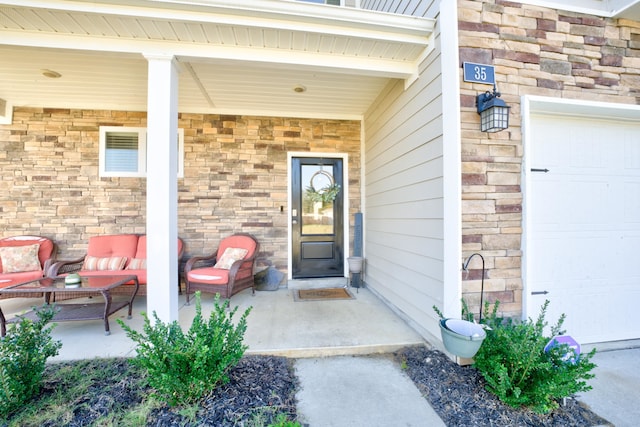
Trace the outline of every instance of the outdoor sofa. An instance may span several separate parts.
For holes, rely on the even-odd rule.
[[[89,239],[86,255],[81,258],[73,260],[60,260],[52,263],[46,272],[47,276],[52,277],[65,275],[76,272],[82,276],[119,275],[136,275],[140,286],[138,295],[147,295],[147,271],[146,267],[147,255],[147,239],[145,235],[129,234],[114,235],[94,236]],[[183,241],[178,237],[178,260],[182,257],[184,249]]]

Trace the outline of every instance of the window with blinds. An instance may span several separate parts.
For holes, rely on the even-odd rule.
[[[104,126],[100,128],[100,141],[99,172],[101,177],[146,177],[147,141],[147,132],[146,128]],[[184,136],[184,130],[179,128],[178,139],[178,176],[183,178]]]
[[[139,170],[139,132],[108,132],[105,136],[106,140],[105,153],[105,172],[129,172],[134,173]]]

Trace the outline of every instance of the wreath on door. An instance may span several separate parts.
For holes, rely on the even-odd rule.
[[[323,205],[334,201],[341,189],[341,186],[335,182],[333,177],[328,171],[320,170],[313,174],[310,180],[310,184],[306,189],[307,197],[314,203],[322,202]],[[313,180],[318,178],[325,178],[329,180],[329,184],[317,190]]]

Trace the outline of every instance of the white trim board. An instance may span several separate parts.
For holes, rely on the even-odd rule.
[[[607,119],[630,120],[640,120],[640,106],[631,104],[623,104],[604,102],[580,100],[526,95],[522,97],[523,125],[524,125],[529,114],[533,113],[540,114],[548,114],[561,115],[598,117]]]
[[[443,105],[442,112],[443,126],[443,151],[444,237],[444,284],[442,309],[445,316],[456,316],[461,310],[462,285],[460,271],[460,258],[462,253],[461,182],[461,157],[460,96],[442,96]],[[456,2],[442,2],[441,11],[442,28],[450,29],[442,32],[440,36],[441,42],[442,93],[460,94],[460,89],[458,43],[458,32],[449,30],[457,27],[457,7]]]

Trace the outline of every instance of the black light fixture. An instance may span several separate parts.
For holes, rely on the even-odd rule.
[[[492,92],[486,91],[485,93],[478,95],[476,101],[477,107],[477,111],[480,116],[481,127],[481,131],[491,133],[500,131],[508,128],[509,124],[509,111],[510,107],[502,100],[498,98],[502,95],[496,91],[495,84]]]

